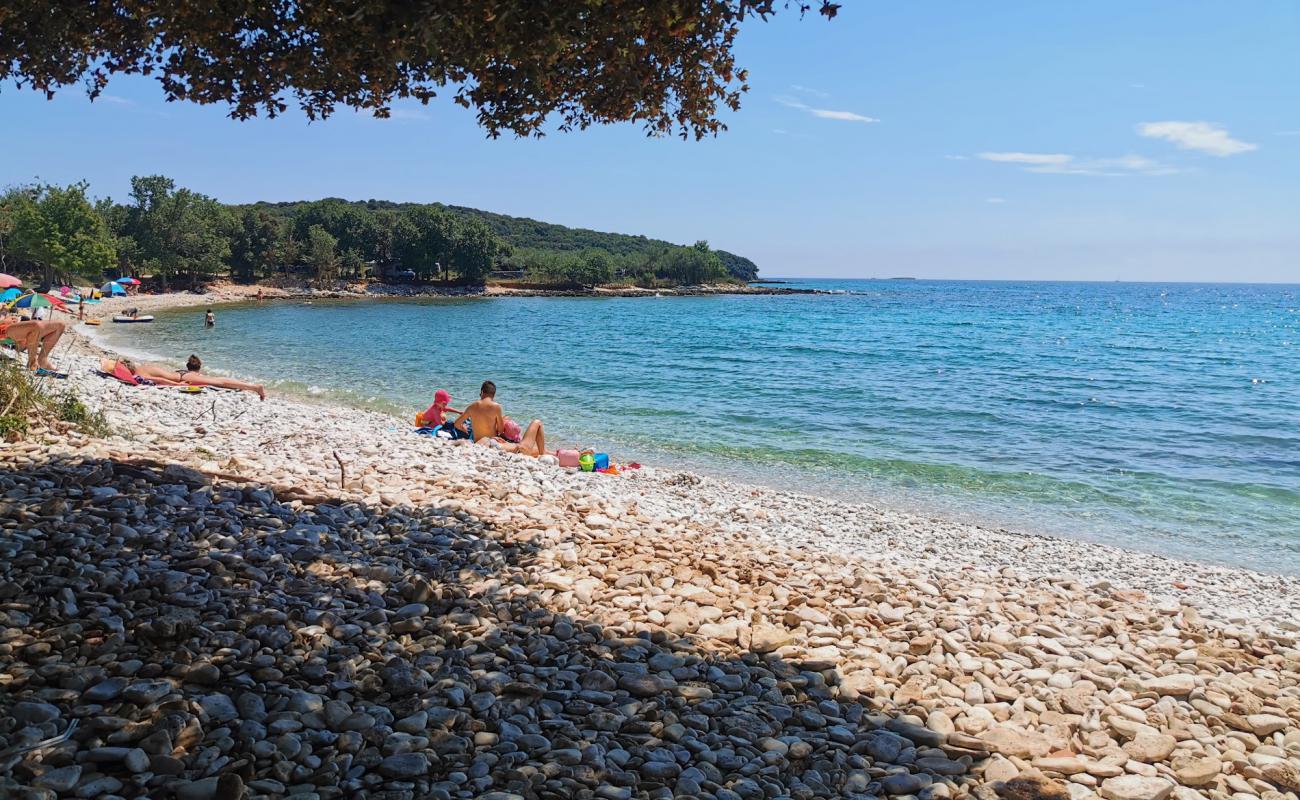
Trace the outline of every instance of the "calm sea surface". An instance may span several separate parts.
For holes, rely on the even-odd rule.
[[[178,362],[194,351],[216,370],[263,379],[275,389],[412,415],[445,387],[461,408],[485,378],[493,379],[510,416],[545,419],[551,446],[581,444],[608,450],[617,461],[637,460],[831,496],[878,502],[1019,529],[1093,539],[1144,550],[1300,575],[1300,286],[899,281],[814,281],[797,284],[836,292],[817,296],[603,299],[524,298],[363,302],[323,301],[219,307],[217,328],[204,330],[201,309],[164,312],[153,326],[103,326],[109,343]]]

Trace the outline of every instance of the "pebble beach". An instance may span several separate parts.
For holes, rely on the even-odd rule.
[[[383,415],[273,396],[126,386],[93,374],[100,352],[80,333],[55,356],[70,389],[109,419],[110,437],[46,430],[0,450],[0,796],[236,798],[715,798],[975,798],[1297,800],[1300,778],[1300,580],[767,489],[652,466],[615,476],[576,473],[536,460],[414,435],[406,423]],[[116,299],[95,309],[212,303],[238,298],[230,293]]]

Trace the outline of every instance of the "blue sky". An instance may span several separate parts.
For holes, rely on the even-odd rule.
[[[76,86],[50,100],[6,85],[0,91],[0,183],[89,180],[93,194],[124,198],[132,175],[160,173],[227,202],[334,197],[448,202],[570,225],[653,236],[684,243],[700,239],[753,258],[768,276],[1300,281],[1300,3],[1284,0],[1250,2],[869,3],[848,1],[835,21],[789,15],[746,25],[737,52],[752,84],[739,112],[724,114],[730,131],[701,142],[647,138],[636,126],[620,125],[532,140],[486,139],[469,113],[447,102],[398,107],[394,120],[378,120],[348,111],[311,125],[299,114],[248,122],[229,121],[224,108],[165,103],[155,82],[142,78],[116,78],[93,105]]]

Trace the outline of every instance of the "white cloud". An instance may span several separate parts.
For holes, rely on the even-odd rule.
[[[1047,165],[1065,165],[1072,160],[1073,156],[1065,154],[1047,154],[1016,152],[983,152],[976,156],[983,160],[1004,163],[1010,163],[1042,166]]]
[[[389,116],[390,119],[407,121],[422,120],[426,120],[430,118],[428,113],[416,109],[402,108],[391,108]]]
[[[1053,153],[1001,152],[985,152],[977,154],[977,158],[987,161],[1019,165],[1027,172],[1042,174],[1059,174],[1101,176],[1154,175],[1169,175],[1180,170],[1142,156],[1130,155],[1108,158],[1080,158],[1070,154]]]
[[[1281,131],[1278,131],[1273,134],[1276,136],[1289,137],[1300,136],[1300,130],[1285,130]]]
[[[869,123],[877,122],[880,120],[868,116],[848,111],[823,109],[811,107],[799,100],[786,96],[780,96],[775,98],[777,102],[788,107],[797,109],[823,119]]]
[[[1219,157],[1225,157],[1258,149],[1257,145],[1232,138],[1225,129],[1218,125],[1206,122],[1168,121],[1139,123],[1135,129],[1142,137],[1166,140],[1174,144],[1180,149],[1191,150]]]
[[[101,94],[96,98],[100,101],[118,105],[131,106],[135,105],[134,101],[123,97],[107,94]]]
[[[951,154],[942,156],[946,159],[949,160],[959,161],[968,160],[968,157],[963,155],[954,155]]]
[[[823,98],[829,97],[829,93],[821,90],[796,84],[792,84],[791,89],[800,93]]]
[[[985,198],[985,202],[991,204],[1002,204],[1006,202],[1004,198],[998,197],[989,197]]]
[[[846,111],[819,109],[813,108],[807,110],[813,115],[820,118],[844,121],[853,121],[869,123],[879,122],[878,119],[852,112]]]

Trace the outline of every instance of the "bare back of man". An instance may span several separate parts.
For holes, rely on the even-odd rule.
[[[482,386],[480,399],[469,404],[453,424],[461,431],[467,430],[464,423],[467,418],[472,425],[473,439],[477,441],[486,437],[495,437],[501,434],[504,424],[504,417],[501,406],[494,399],[496,388],[492,381],[485,381]]]

